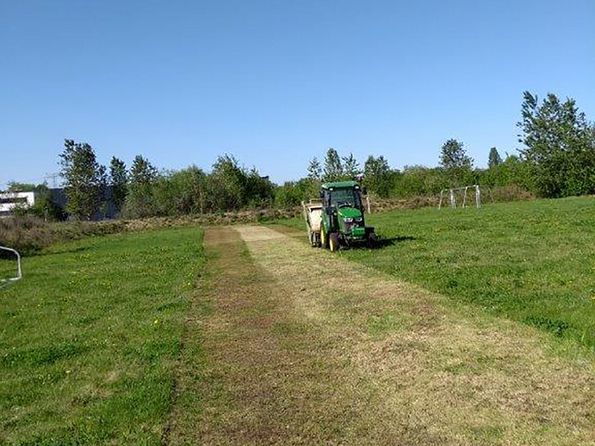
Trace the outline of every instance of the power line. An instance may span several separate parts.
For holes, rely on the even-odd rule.
[[[57,188],[58,186],[58,179],[60,176],[60,174],[58,173],[47,173],[44,177],[44,181],[46,182],[49,180],[53,181],[52,182],[52,188]]]
[[[45,183],[50,184],[51,181],[51,187],[54,188],[60,187],[60,173],[46,173],[43,177],[39,177],[23,179],[16,180],[14,179],[0,180],[0,190],[8,188],[11,183],[15,182],[19,183],[34,184],[38,184]]]

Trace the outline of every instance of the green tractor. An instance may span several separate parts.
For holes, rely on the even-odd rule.
[[[373,247],[376,242],[376,235],[373,227],[365,227],[364,206],[362,200],[362,189],[356,181],[342,181],[340,182],[331,182],[322,184],[320,193],[321,203],[319,234],[314,237],[316,244],[324,248],[328,248],[332,251],[337,251],[341,245],[346,246],[365,244],[369,247]]]

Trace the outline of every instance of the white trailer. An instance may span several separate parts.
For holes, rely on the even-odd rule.
[[[319,200],[311,200],[307,203],[302,201],[303,215],[307,226],[308,236],[311,246],[315,247],[319,247],[321,243],[321,239],[320,235],[322,215],[322,202]]]

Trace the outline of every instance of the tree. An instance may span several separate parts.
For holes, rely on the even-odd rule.
[[[466,154],[463,143],[458,141],[455,139],[448,139],[443,145],[441,149],[440,163],[442,167],[446,172],[446,176],[451,186],[464,185],[464,183],[470,182],[472,177],[472,169],[473,159]]]
[[[439,193],[443,188],[447,187],[449,183],[445,181],[444,169],[440,168],[430,168],[425,166],[417,165],[407,166],[406,164],[400,174],[395,177],[393,188],[394,195],[402,198],[406,198],[418,196],[435,195]]]
[[[343,157],[343,175],[351,179],[355,178],[360,172],[360,168],[358,163],[352,153],[350,153],[349,156]]]
[[[214,164],[209,183],[210,187],[209,197],[213,202],[213,207],[218,210],[235,210],[239,209],[247,203],[245,191],[247,180],[247,174],[240,166],[236,158],[232,155],[228,154],[224,154],[223,156],[219,156]]]
[[[202,213],[206,204],[204,191],[206,175],[202,170],[192,165],[182,170],[163,173],[157,178],[152,187],[153,211],[156,215],[181,215]]]
[[[145,217],[154,215],[156,206],[153,197],[153,188],[159,176],[156,168],[145,158],[141,155],[137,155],[133,161],[130,171],[128,193],[126,203],[126,213],[133,217]]]
[[[502,164],[502,159],[496,147],[492,147],[489,152],[488,167],[491,169],[496,167],[501,164]]]
[[[14,181],[8,182],[7,192],[34,192],[43,187],[47,188],[47,184],[42,184],[36,185],[32,183],[23,183]]]
[[[333,148],[329,148],[326,155],[325,159],[324,168],[324,181],[336,181],[340,180],[344,176],[344,172],[341,160],[339,156],[337,151]]]
[[[321,179],[322,175],[322,168],[319,161],[318,161],[317,157],[315,157],[309,162],[308,169],[308,178],[312,180],[318,181]]]
[[[121,160],[113,156],[110,165],[110,184],[112,192],[112,199],[115,207],[118,212],[122,210],[128,191],[128,176],[125,163]]]
[[[595,193],[595,134],[593,125],[588,122],[584,113],[579,111],[574,99],[568,98],[565,102],[560,101],[556,95],[549,93],[540,105],[537,96],[525,90],[521,110],[522,119],[516,124],[520,128],[519,141],[525,146],[520,151],[522,159],[530,165],[536,192],[542,196],[553,197]]]
[[[468,156],[464,148],[464,144],[454,139],[448,139],[443,145],[441,149],[440,164],[445,169],[452,169],[471,168],[474,160]]]
[[[505,160],[504,160],[495,168],[488,169],[484,172],[483,181],[486,185],[500,187],[514,186],[519,187],[528,191],[533,189],[530,167],[528,163],[524,162],[517,155],[507,155]]]
[[[76,143],[72,140],[66,139],[64,145],[64,150],[60,155],[61,174],[65,182],[65,191],[67,198],[66,210],[72,216],[79,219],[90,220],[96,214],[103,199],[106,181],[105,168],[98,163],[93,149],[88,143]]]
[[[268,176],[261,176],[257,169],[254,167],[247,172],[244,170],[245,177],[244,196],[246,201],[243,206],[247,205],[253,208],[257,207],[270,206],[274,199],[274,186]]]
[[[306,200],[312,196],[312,180],[309,178],[305,178],[296,182],[292,181],[286,182],[282,185],[277,187],[275,193],[275,204],[280,207],[289,208],[299,205],[302,200]]]
[[[391,186],[390,169],[388,162],[382,155],[376,158],[370,154],[364,165],[364,183],[370,192],[374,193],[381,197],[385,198],[389,195]]]
[[[149,184],[155,180],[158,176],[158,172],[156,168],[151,164],[149,160],[145,158],[141,155],[137,155],[133,161],[130,171],[130,182],[131,188],[141,185]]]

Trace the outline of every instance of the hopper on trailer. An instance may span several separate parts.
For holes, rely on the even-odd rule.
[[[320,233],[322,216],[322,202],[319,200],[311,200],[307,203],[302,201],[303,215],[307,226],[308,236],[311,246],[315,247],[319,247],[321,243]]]

